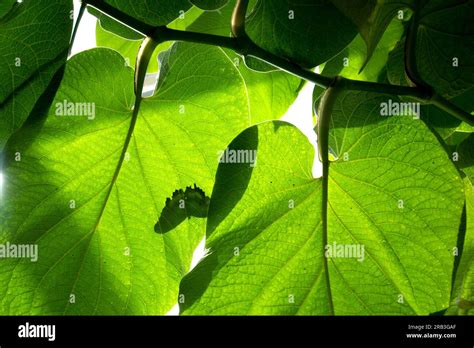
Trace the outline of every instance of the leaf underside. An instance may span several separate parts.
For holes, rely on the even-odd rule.
[[[395,104],[414,101],[408,98],[357,91],[341,91],[334,104],[329,127],[329,177],[313,178],[314,149],[305,136],[291,124],[278,120],[297,99],[303,81],[256,59],[241,56],[229,49],[191,43],[164,42],[156,47],[147,71],[158,75],[157,89],[136,100],[133,65],[143,42],[156,43],[92,8],[88,10],[99,18],[96,31],[98,47],[67,59],[72,23],[72,0],[2,0],[0,4],[0,152],[0,315],[163,315],[179,300],[182,315],[424,315],[431,314],[472,315],[474,310],[474,128],[429,104],[421,105],[420,114],[381,116]],[[474,73],[474,0],[352,0],[250,0],[245,28],[251,40],[264,50],[309,69],[319,65],[324,76],[413,86],[408,76],[420,80],[467,112],[473,113]],[[105,0],[108,4],[149,25],[229,37],[234,0]],[[6,245],[38,245],[38,259],[5,257]],[[205,235],[207,255],[190,271],[194,251]],[[313,89],[314,106],[327,107],[322,88]],[[137,66],[144,66],[140,54]]]
[[[218,48],[178,43],[162,57],[163,78],[154,97],[143,100],[129,148],[122,147],[130,126],[133,101],[133,74],[117,53],[106,49],[96,49],[79,54],[69,61],[63,83],[45,120],[26,127],[14,137],[7,149],[4,196],[8,200],[1,207],[2,214],[11,218],[2,222],[1,242],[38,242],[41,257],[34,265],[28,260],[7,259],[2,262],[1,314],[165,314],[176,301],[179,281],[189,267],[194,249],[204,234],[204,222],[200,219],[186,221],[167,234],[154,234],[154,226],[170,192],[196,184],[207,192],[211,192],[219,151],[244,128],[251,125],[244,81],[232,62]],[[64,100],[75,103],[94,103],[95,117],[56,116]],[[202,65],[195,57],[204,57],[212,64]],[[77,298],[74,306],[68,302],[71,293]],[[16,151],[22,153],[22,161],[14,161]],[[194,78],[195,88],[183,88]]]
[[[230,149],[254,149],[258,152],[256,168],[232,164],[220,164],[210,206],[207,228],[209,255],[183,280],[180,292],[187,298],[181,308],[186,315],[259,314],[363,315],[428,314],[448,307],[454,257],[452,251],[456,242],[463,201],[463,186],[457,172],[431,132],[420,121],[405,117],[381,118],[377,106],[393,96],[348,92],[341,96],[334,109],[330,144],[340,158],[329,167],[329,201],[322,202],[322,181],[311,177],[313,150],[305,138],[292,126],[277,121],[250,128],[232,142]],[[324,272],[325,250],[321,219],[321,204],[328,205],[327,245],[350,245],[354,253],[363,246],[365,254],[327,258],[329,274]]]

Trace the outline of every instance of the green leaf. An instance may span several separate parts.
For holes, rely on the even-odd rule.
[[[474,1],[442,0],[429,0],[420,10],[416,47],[416,61],[418,71],[424,82],[434,87],[437,92],[445,97],[452,98],[472,88],[474,84],[474,57],[472,53],[474,49],[474,22],[471,17],[474,10]]]
[[[216,10],[221,8],[225,6],[229,1],[230,0],[191,0],[191,3],[196,6],[204,10]]]
[[[306,315],[428,314],[446,308],[449,304],[454,257],[452,251],[455,245],[463,204],[463,185],[458,173],[437,140],[422,122],[406,117],[380,117],[380,106],[390,98],[397,97],[347,91],[340,95],[334,108],[330,142],[340,157],[329,168],[328,202],[323,202],[322,179],[312,179],[313,149],[302,134],[292,126],[281,122],[264,123],[246,130],[229,145],[230,150],[256,150],[256,165],[223,163],[219,167],[209,209],[207,230],[209,254],[182,280],[180,293],[186,298],[181,308],[184,314],[211,315],[243,314]],[[338,247],[348,248],[345,257],[324,257],[331,246],[338,252]],[[321,210],[326,203],[328,210],[328,230],[325,236],[321,224]]]
[[[250,14],[246,25],[248,34],[256,44],[276,55],[285,57],[305,67],[310,68],[317,66],[338,54],[343,48],[349,44],[356,34],[356,27],[327,0],[291,0],[271,1],[259,0]],[[265,65],[256,60],[249,59],[248,64],[254,69],[265,70]]]
[[[163,0],[105,0],[105,2],[139,20],[150,25],[156,26],[167,25],[186,12],[193,5],[187,0],[175,0],[171,1]],[[89,12],[98,18],[103,28],[108,31],[130,40],[137,40],[142,38],[142,36],[125,26],[111,18],[94,9],[89,7]]]
[[[462,122],[456,130],[458,132],[469,133],[473,133],[474,131],[474,126],[470,126],[470,125],[464,122]],[[474,114],[473,110],[472,112],[471,110],[471,114]]]
[[[389,57],[387,64],[387,78],[390,83],[394,85],[405,86],[409,86],[409,79],[406,73],[405,68],[405,37],[403,40],[399,41],[395,48],[390,52]]]
[[[333,77],[339,75],[350,79],[371,81],[375,82],[379,81],[385,76],[386,68],[390,53],[394,50],[395,46],[399,43],[404,31],[404,27],[399,19],[394,19],[388,27],[368,62],[366,62],[366,46],[361,35],[357,35],[353,41],[340,53],[335,57],[326,63],[322,71],[322,75]],[[326,89],[315,86],[313,97],[315,103]]]
[[[365,65],[371,58],[381,38],[395,15],[399,15],[399,11],[402,11],[402,21],[406,16],[402,9],[411,8],[414,0],[389,0],[385,1],[369,0],[353,0],[349,1],[345,0],[331,0],[336,7],[356,24],[362,37],[366,44],[366,54],[362,64],[360,70],[364,69]]]
[[[120,53],[125,60],[126,64],[133,67],[140,47],[143,42],[143,38],[135,40],[130,40],[103,29],[100,21],[98,21],[96,25],[96,39],[97,47],[111,48],[115,50]],[[154,53],[154,57],[150,61],[148,68],[148,73],[156,73],[158,70],[158,51]]]
[[[398,19],[394,19],[385,32],[376,49],[373,50],[370,60],[366,63],[365,44],[360,34],[337,56],[327,63],[324,68],[323,73],[327,76],[333,76],[340,75],[347,78],[377,82],[385,68],[387,63],[389,54],[395,47],[401,38],[404,31],[404,26]]]
[[[245,82],[247,90],[250,112],[252,119],[255,123],[271,119],[277,119],[283,115],[294,102],[302,86],[301,80],[285,72],[275,70],[265,73],[257,72],[248,68],[244,63],[239,55],[231,50],[225,49],[223,51],[228,58],[233,62]],[[194,23],[188,27],[188,30],[198,32],[226,36],[230,36],[230,27],[231,19],[234,3],[230,2],[227,6],[218,11],[208,12],[203,13]]]
[[[164,314],[176,303],[180,278],[189,270],[193,252],[204,233],[204,220],[191,218],[165,234],[154,233],[155,222],[165,206],[166,198],[175,190],[196,184],[206,192],[211,192],[218,163],[218,154],[241,130],[250,125],[245,84],[239,72],[219,48],[181,43],[162,55],[162,68],[156,94],[142,102],[134,129],[131,121],[133,102],[133,74],[118,53],[107,49],[94,49],[75,56],[68,62],[63,83],[48,114],[17,133],[10,143],[6,153],[4,194],[0,202],[2,215],[11,217],[1,222],[0,243],[37,244],[39,249],[38,261],[32,264],[29,259],[4,259],[0,276],[0,314],[135,314]],[[88,103],[89,117],[56,116],[65,100],[69,103]],[[21,161],[15,161],[15,153],[21,153]],[[123,146],[130,135],[130,146]],[[200,58],[205,58],[209,64],[202,64]],[[75,303],[70,302],[71,294],[75,296]]]
[[[8,15],[0,21],[0,50],[2,54],[2,63],[0,67],[0,79],[2,83],[0,89],[0,151],[2,150],[10,135],[21,127],[39,99],[52,80],[54,75],[67,59],[69,43],[72,27],[72,20],[70,16],[72,9],[72,1],[46,0],[25,0],[21,3],[17,3]],[[54,95],[56,89],[52,88],[49,93]]]

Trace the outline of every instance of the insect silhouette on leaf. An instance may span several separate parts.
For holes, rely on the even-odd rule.
[[[165,206],[162,211],[158,221],[155,226],[155,232],[163,234],[175,228],[187,218],[195,217],[202,218],[206,217],[207,215],[210,199],[206,195],[204,191],[194,184],[194,187],[187,187],[183,192],[183,189],[175,190],[171,198],[167,198]]]

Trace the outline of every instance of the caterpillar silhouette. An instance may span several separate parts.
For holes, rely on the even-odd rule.
[[[210,201],[210,198],[206,196],[204,191],[194,184],[194,187],[187,187],[184,191],[181,189],[174,191],[174,192],[171,198],[167,198],[165,206],[162,211],[158,221],[154,227],[155,232],[162,234],[170,231],[174,229],[186,219],[193,217],[203,218],[207,216],[208,209]]]

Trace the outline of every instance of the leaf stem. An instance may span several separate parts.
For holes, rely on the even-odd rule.
[[[474,127],[473,115],[465,111],[456,105],[437,94],[434,94],[430,100],[431,104],[439,109],[444,111],[466,123]]]
[[[414,87],[393,85],[373,82],[365,81],[361,81],[348,79],[341,77],[341,79],[338,83],[339,86],[344,88],[348,90],[354,90],[370,92],[378,93],[391,94],[401,96],[409,96],[414,98],[418,100],[422,100],[424,101],[428,100],[431,96],[426,90]]]
[[[328,202],[328,192],[329,168],[330,164],[329,157],[329,131],[333,108],[339,94],[343,87],[342,87],[344,79],[340,77],[337,77],[332,86],[330,86],[324,94],[321,102],[318,122],[317,126],[318,144],[318,152],[319,158],[322,163],[323,174],[322,177],[322,196],[321,217],[323,233],[323,250],[325,250],[328,243],[328,224],[327,220]],[[328,301],[330,309],[330,314],[334,314],[334,309],[330,284],[328,261],[328,259],[325,254],[323,263],[324,263],[326,286],[328,293]]]
[[[287,72],[293,75],[308,81],[312,82],[321,87],[326,88],[332,85],[334,81],[334,77],[328,77],[321,75],[309,70],[305,69],[298,65],[284,58],[275,55],[263,49],[248,39],[246,51],[244,55],[252,57],[258,59],[279,69]]]
[[[416,48],[417,36],[419,21],[419,4],[415,1],[414,3],[413,14],[409,24],[409,26],[405,43],[405,52],[404,56],[405,66],[405,71],[407,76],[412,83],[416,86],[423,87],[427,87],[421,78],[417,68],[416,59]]]
[[[156,28],[155,32],[152,36],[156,39],[162,41],[177,41],[190,42],[222,47],[232,49],[232,50],[239,51],[241,48],[239,41],[234,38],[230,37],[219,36],[210,34],[185,31],[170,29],[164,26]]]
[[[113,190],[121,171],[123,163],[133,135],[137,121],[142,100],[143,87],[147,69],[151,58],[155,49],[159,43],[149,37],[147,37],[140,46],[137,57],[135,73],[135,84],[134,88],[135,92],[135,100],[134,107],[128,131],[124,141],[123,147],[119,158],[102,206],[94,226],[94,231],[96,231],[100,223]]]
[[[246,15],[249,3],[249,0],[237,0],[232,16],[231,25],[232,33],[235,38],[247,37],[245,29],[245,23]]]

